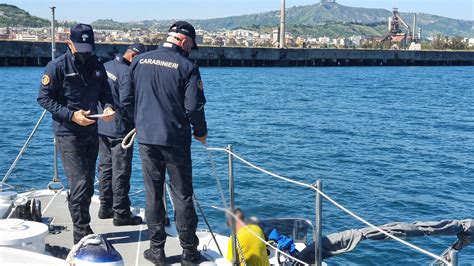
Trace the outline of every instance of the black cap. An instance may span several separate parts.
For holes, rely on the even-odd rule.
[[[198,49],[198,47],[196,41],[196,32],[194,27],[189,23],[185,21],[177,21],[170,27],[169,32],[174,32],[183,34],[193,39],[194,45],[192,48],[193,49]]]
[[[93,52],[95,48],[94,34],[91,26],[86,24],[79,24],[71,28],[70,33],[70,40],[73,42],[77,52]]]
[[[145,45],[141,43],[135,43],[130,45],[129,44],[128,49],[138,54],[140,54],[146,52],[147,50]]]

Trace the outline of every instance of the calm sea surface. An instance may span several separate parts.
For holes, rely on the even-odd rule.
[[[202,72],[207,100],[206,111],[210,131],[209,144],[218,148],[232,143],[236,152],[253,162],[275,172],[309,183],[322,179],[324,191],[342,204],[377,225],[397,221],[409,222],[448,219],[474,218],[474,67],[395,67],[371,68],[359,67],[354,68],[203,68]],[[42,110],[36,102],[37,89],[43,72],[43,68],[0,68],[0,169],[3,176],[39,117]],[[262,218],[277,217],[300,217],[314,219],[314,193],[254,171],[236,162],[236,202],[247,214]],[[53,171],[51,121],[49,114],[9,181],[11,184],[44,189],[51,178]],[[398,243],[390,241],[383,242],[365,241],[354,252],[326,261],[334,265],[428,265],[430,259]],[[215,229],[222,233],[228,233],[222,214],[209,207],[213,205],[222,205],[206,152],[196,141],[193,145],[194,184],[197,195]],[[325,201],[323,213],[323,225],[325,234],[364,226]],[[436,253],[440,253],[455,240],[455,237],[410,239],[410,241]],[[131,192],[143,189],[140,161],[135,149]],[[225,154],[213,153],[218,165],[218,171],[223,183],[227,182]],[[460,261],[466,265],[474,265],[474,245],[460,252]],[[133,196],[133,205],[144,206],[144,197],[141,193]],[[65,180],[62,170],[59,175]]]

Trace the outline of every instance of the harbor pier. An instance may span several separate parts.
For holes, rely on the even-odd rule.
[[[292,48],[281,49],[277,48],[218,47],[202,46],[192,53],[190,59],[200,66],[205,67],[259,67],[304,66],[308,67],[315,66],[319,67],[326,66],[470,66],[474,65],[474,51],[424,51],[390,50],[339,49],[314,49]],[[0,41],[0,66],[44,66],[51,60],[51,43],[46,42]],[[127,48],[128,44],[113,44],[97,43],[96,48],[96,54],[103,61],[107,61],[124,52]],[[64,43],[56,43],[56,56],[65,52],[67,48]],[[149,45],[148,50],[156,49],[157,45]]]

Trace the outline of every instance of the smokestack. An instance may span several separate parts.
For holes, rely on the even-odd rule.
[[[413,41],[416,41],[416,28],[417,30],[416,25],[416,21],[417,17],[416,13],[414,13],[413,20],[412,35],[413,35],[412,38]]]
[[[280,25],[280,31],[279,44],[279,48],[285,48],[286,44],[285,37],[285,0],[281,0],[281,6]]]
[[[388,18],[388,31],[391,32],[392,28],[392,23],[393,17],[391,16],[389,17]]]

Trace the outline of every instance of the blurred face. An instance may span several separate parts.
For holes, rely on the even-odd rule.
[[[236,223],[237,228],[238,228],[245,225],[244,220],[244,214],[239,210],[238,209],[235,213]],[[229,215],[228,214],[227,221],[227,226],[230,227],[231,227],[232,221],[234,218],[233,216]]]
[[[127,51],[123,56],[125,59],[131,63],[134,57],[135,57],[139,54],[131,50],[127,50]]]
[[[89,60],[92,56],[92,53],[88,52],[78,52],[73,42],[69,40],[68,39],[67,44],[76,61],[79,65],[85,65]]]

